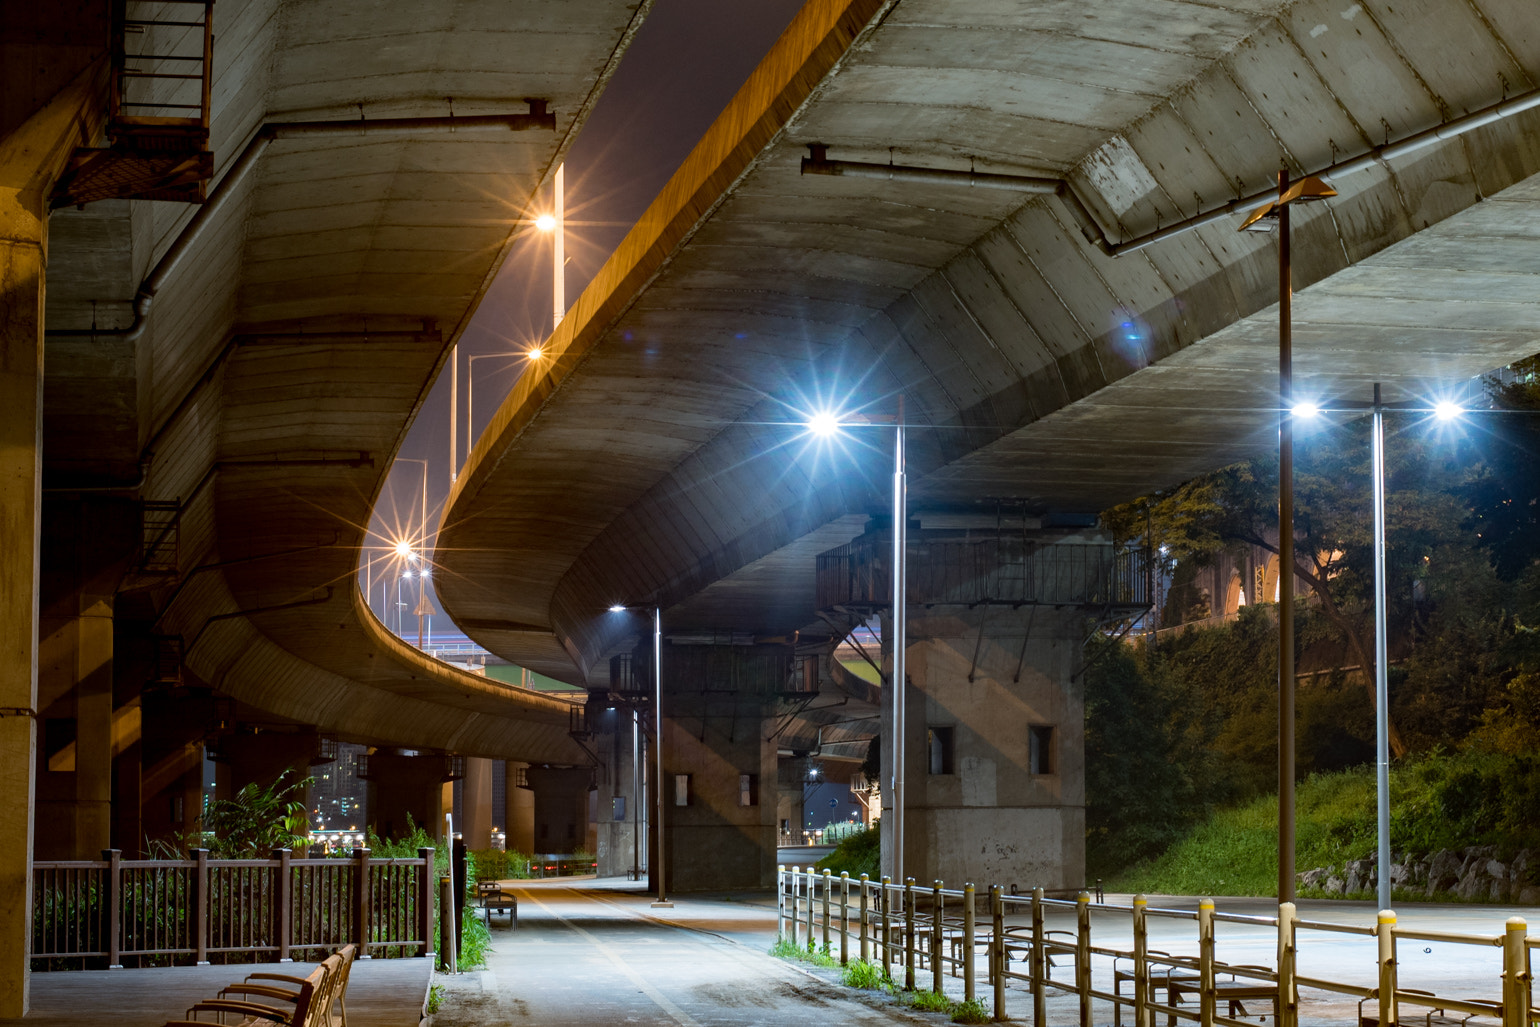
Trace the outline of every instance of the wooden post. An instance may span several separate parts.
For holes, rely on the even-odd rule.
[[[1398,1005],[1395,995],[1397,983],[1395,929],[1397,922],[1397,915],[1392,910],[1380,910],[1377,919],[1378,1005],[1379,1027],[1391,1027],[1398,1023]]]
[[[882,965],[885,971],[892,965],[891,940],[891,914],[890,877],[884,876],[880,880],[879,901],[879,921],[881,933],[878,943],[882,953]]]
[[[190,906],[191,923],[196,965],[209,965],[207,957],[209,899],[209,869],[208,864],[209,850],[200,848],[192,850],[195,862],[193,885],[193,900]]]
[[[859,911],[860,921],[859,933],[860,959],[864,962],[870,962],[869,915],[869,875],[864,873],[860,877]]]
[[[786,866],[778,863],[776,873],[777,907],[777,939],[785,938],[786,904]]]
[[[1076,897],[1077,923],[1077,936],[1075,956],[1075,967],[1076,989],[1079,1000],[1079,1020],[1081,1027],[1094,1027],[1092,1016],[1091,979],[1091,932],[1089,912],[1090,895],[1083,889]]]
[[[1523,918],[1515,917],[1507,919],[1503,945],[1504,955],[1503,988],[1503,1027],[1530,1027],[1529,1011],[1531,1003],[1532,985],[1528,968],[1528,957],[1526,941],[1527,925]]]
[[[1198,906],[1200,994],[1200,1027],[1214,1027],[1217,999],[1215,987],[1215,966],[1214,901],[1209,898],[1202,898]]]
[[[806,923],[806,932],[807,944],[810,951],[815,949],[817,943],[815,937],[815,925],[817,917],[816,899],[818,878],[814,867],[809,866],[806,871],[807,918]]]
[[[369,959],[368,944],[370,934],[370,903],[369,868],[370,850],[363,847],[355,848],[354,891],[353,902],[355,913],[354,943],[357,947],[356,959]]]
[[[963,961],[964,995],[965,1001],[973,1001],[975,997],[975,942],[976,936],[975,885],[971,882],[964,884],[963,913],[964,918],[963,937]]]
[[[431,958],[434,954],[432,938],[434,908],[434,894],[433,884],[435,865],[435,849],[431,847],[420,847],[417,855],[423,862],[418,882],[417,909],[419,922],[417,926],[420,934],[423,956]]]
[[[821,882],[822,890],[822,944],[824,953],[828,953],[830,949],[830,908],[831,870],[823,869]]]
[[[942,954],[942,919],[944,903],[942,892],[942,880],[933,880],[932,897],[932,918],[930,948],[930,957],[932,973],[933,991],[939,995],[944,993],[943,973],[944,969]]]
[[[994,988],[994,1001],[993,1018],[997,1021],[1007,1020],[1005,1001],[1005,969],[1004,914],[1003,893],[999,884],[990,887],[992,923],[992,934],[990,948],[991,975]]]
[[[841,871],[840,878],[840,961],[841,965],[848,965],[848,943],[849,937],[848,922],[849,892],[850,878],[847,871]]]
[[[1133,904],[1134,979],[1133,984],[1134,1008],[1134,1027],[1153,1027],[1153,1019],[1149,1008],[1150,990],[1148,955],[1148,944],[1147,899],[1143,894],[1134,896]]]
[[[914,913],[915,909],[914,894],[914,877],[905,878],[903,898],[904,906],[904,944],[905,990],[911,991],[915,990],[915,932]]]
[[[106,899],[108,904],[107,935],[108,965],[109,969],[121,969],[121,942],[122,930],[121,917],[122,905],[121,850],[115,849],[104,849],[101,856],[106,862]]]
[[[1279,905],[1278,926],[1278,953],[1277,958],[1278,986],[1277,1027],[1298,1027],[1298,991],[1296,958],[1297,912],[1294,902],[1284,902]]]
[[[272,849],[271,857],[279,864],[274,870],[275,876],[272,889],[273,903],[272,927],[279,963],[292,962],[290,954],[292,927],[292,899],[291,850],[283,846]]]
[[[1047,1027],[1046,999],[1047,959],[1044,907],[1044,891],[1042,887],[1034,887],[1032,898],[1032,940],[1030,969],[1034,1004],[1034,1024],[1038,1027]]]

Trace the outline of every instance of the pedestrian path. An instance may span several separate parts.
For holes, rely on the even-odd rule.
[[[432,1023],[437,1027],[524,1023],[553,1027],[632,1024],[668,1027],[720,1027],[751,1024],[769,1027],[806,1027],[811,1022],[847,1025],[932,1024],[942,1021],[861,1001],[857,995],[766,954],[776,935],[774,905],[719,900],[677,899],[672,909],[654,909],[640,886],[591,881],[549,880],[509,883],[520,899],[518,927],[493,926],[493,948],[485,970],[435,979],[446,986],[444,1000]]]

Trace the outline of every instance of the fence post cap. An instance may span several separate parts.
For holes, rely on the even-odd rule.
[[[1506,919],[1506,927],[1508,932],[1525,932],[1527,929],[1527,923],[1524,917],[1514,916]]]

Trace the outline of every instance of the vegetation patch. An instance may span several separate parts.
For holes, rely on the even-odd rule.
[[[838,959],[832,956],[827,946],[820,948],[811,939],[804,948],[785,936],[779,936],[769,951],[770,954],[779,958],[795,960],[822,967],[839,967]]]
[[[842,872],[848,872],[852,879],[858,879],[863,872],[873,880],[880,878],[880,827],[856,828],[840,840],[834,851],[814,865],[818,870],[826,869],[836,876]]]
[[[865,990],[875,990],[891,986],[893,982],[886,969],[876,964],[861,960],[852,960],[842,969],[841,982],[847,986]]]

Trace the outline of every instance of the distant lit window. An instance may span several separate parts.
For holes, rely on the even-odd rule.
[[[758,775],[752,774],[739,774],[739,805],[744,807],[758,805],[759,801]]]

